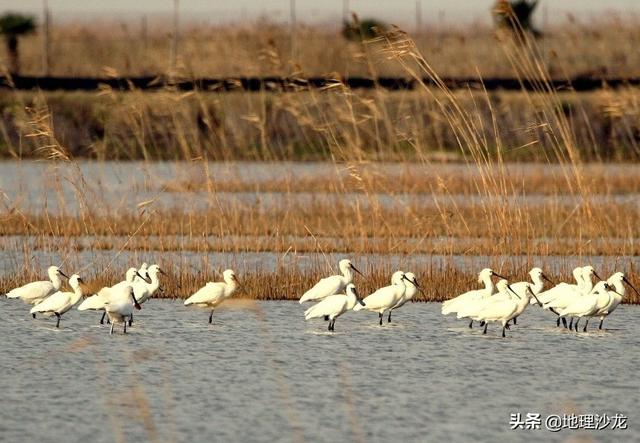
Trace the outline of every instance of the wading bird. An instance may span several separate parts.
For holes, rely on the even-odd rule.
[[[308,301],[317,301],[344,290],[348,284],[352,283],[354,276],[354,272],[363,275],[359,270],[355,268],[349,259],[344,259],[339,261],[339,268],[342,274],[343,275],[335,275],[328,277],[322,279],[317,283],[302,296],[299,301],[301,304]]]
[[[134,308],[140,311],[141,307],[137,301],[132,286],[121,286],[116,292],[112,293],[105,305],[105,310],[111,323],[110,334],[113,334],[114,327],[116,323],[123,322],[123,333],[127,333],[127,319],[133,315]]]
[[[104,287],[95,294],[84,300],[77,308],[79,311],[92,310],[104,310],[106,304],[110,299],[110,298],[114,293],[117,297],[125,287],[132,286],[136,277],[144,280],[135,267],[130,267],[125,274],[125,280],[118,283],[110,287]],[[103,324],[106,314],[106,310],[101,317],[100,324]]]
[[[401,301],[406,289],[405,282],[409,282],[403,271],[396,271],[393,275],[391,280],[393,284],[379,289],[365,298],[362,304],[355,305],[354,311],[367,310],[379,313],[379,324],[382,325],[384,312],[394,307]]]
[[[583,269],[582,267],[576,267],[572,272],[574,278],[577,284],[573,284],[562,282],[547,290],[537,294],[538,298],[544,305],[550,302],[565,291],[570,290],[582,291],[584,284],[584,280],[582,275]],[[533,298],[530,303],[532,304],[537,303]],[[558,312],[553,312],[556,314]]]
[[[576,333],[578,330],[578,325],[581,318],[586,317],[586,322],[582,332],[587,332],[589,317],[594,316],[597,312],[602,310],[609,305],[612,297],[611,292],[614,286],[609,286],[606,281],[601,281],[596,284],[591,292],[578,297],[568,306],[558,312],[560,317],[569,317],[576,318],[574,326]]]
[[[355,286],[350,282],[346,288],[345,294],[336,294],[326,297],[318,303],[312,306],[305,311],[305,320],[323,317],[329,321],[328,330],[335,331],[335,319],[348,311],[353,309],[358,304],[365,306],[365,302],[359,299]]]
[[[631,287],[638,296],[640,295],[638,291],[631,283],[622,272],[615,272],[606,282],[616,290],[608,292],[611,297],[608,305],[596,312],[594,316],[600,317],[599,329],[602,329],[604,319],[614,311],[618,307],[625,295],[626,291],[624,284],[625,283]]]
[[[18,288],[12,290],[5,295],[9,298],[19,298],[28,304],[36,305],[46,298],[60,289],[62,282],[60,276],[68,278],[57,266],[50,266],[47,272],[49,277],[49,281],[40,281],[32,282]],[[37,314],[34,313],[32,315],[34,319]]]
[[[72,308],[81,298],[83,294],[81,286],[83,282],[78,274],[73,274],[69,279],[69,284],[73,290],[73,292],[64,292],[58,291],[48,297],[40,303],[33,307],[30,312],[33,314],[40,313],[47,317],[55,315],[57,317],[56,328],[59,328],[61,316]]]
[[[517,297],[513,292],[507,290],[508,282],[506,279],[500,279],[495,286],[496,293],[488,297],[470,300],[457,311],[457,318],[460,319],[468,318],[472,321],[475,316],[485,307],[491,303],[499,301],[510,300]]]
[[[483,334],[486,334],[489,322],[500,322],[502,325],[502,337],[505,337],[505,330],[510,320],[522,314],[529,304],[531,297],[538,298],[532,292],[530,287],[526,287],[525,293],[521,296],[514,293],[518,300],[513,299],[500,301],[494,303],[490,303],[478,313],[474,320],[484,322],[484,327]],[[538,302],[540,306],[542,304]]]
[[[578,298],[591,292],[593,288],[593,284],[592,277],[594,276],[601,280],[601,279],[592,266],[584,266],[581,271],[582,283],[577,289],[572,285],[565,286],[554,299],[544,304],[543,307],[550,310],[558,315],[557,326],[559,326],[561,319],[564,326],[567,327],[566,317],[560,316],[559,312],[565,309],[575,302]],[[573,318],[571,318],[570,329],[572,328]]]
[[[418,283],[415,276],[412,272],[407,272],[409,273],[405,273],[406,281],[410,282],[406,286],[405,292],[403,296],[399,302],[389,310],[388,315],[388,322],[391,322],[391,312],[401,307],[409,301],[414,301],[413,298],[418,292],[423,290]]]
[[[483,289],[472,290],[462,294],[450,300],[443,302],[441,311],[443,315],[447,315],[451,313],[456,313],[468,303],[472,301],[479,300],[491,296],[495,291],[495,287],[491,278],[494,276],[504,279],[506,278],[496,273],[491,268],[485,268],[478,274],[478,282],[485,284]],[[471,320],[468,328],[472,328],[473,324],[473,320]]]
[[[209,324],[211,324],[214,311],[216,307],[222,303],[234,293],[239,284],[238,280],[233,270],[228,269],[223,272],[223,278],[224,282],[210,282],[187,299],[184,303],[185,306],[192,305],[203,307],[211,308],[211,313],[209,317]]]

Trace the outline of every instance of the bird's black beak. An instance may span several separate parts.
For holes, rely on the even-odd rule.
[[[507,280],[509,279],[497,273],[492,271],[492,275],[503,279]]]
[[[358,273],[359,274],[363,277],[364,277],[364,274],[357,269],[353,264],[350,264],[351,269]]]
[[[131,296],[134,302],[134,305],[135,309],[140,310],[141,310],[141,307],[136,298],[133,292],[132,291]]]
[[[623,276],[623,281],[632,288],[637,295],[640,296],[640,293],[638,291],[625,276],[624,278]]]
[[[148,278],[143,277],[138,271],[136,271],[136,275],[142,279],[144,281],[149,284],[151,283],[151,279],[147,277]]]
[[[530,291],[532,295],[535,299],[538,305],[539,305],[542,309],[543,305],[534,292],[529,289],[529,291]]]
[[[507,288],[517,297],[519,298],[517,299],[521,299],[521,297],[512,289],[510,285],[507,285]],[[505,277],[500,277],[503,278]]]
[[[552,280],[550,280],[544,273],[540,275],[542,276],[541,277],[545,280],[551,284],[554,284]]]
[[[413,283],[418,290],[424,295],[424,292],[421,286],[418,284],[417,279],[414,278],[412,283]],[[412,302],[416,303],[415,302],[415,301],[412,297]]]
[[[598,272],[595,272],[595,269],[593,273],[594,275],[594,276],[600,280],[600,281],[604,280],[596,273]]]
[[[58,273],[64,277],[68,279],[70,278],[63,272],[64,271],[59,270],[58,269]]]

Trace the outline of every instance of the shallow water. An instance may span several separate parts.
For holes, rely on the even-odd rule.
[[[350,173],[345,165],[323,162],[315,163],[279,162],[275,163],[255,162],[213,162],[206,164],[199,162],[120,162],[80,161],[73,163],[34,161],[0,161],[0,194],[6,206],[28,213],[36,213],[45,210],[54,213],[76,214],[86,204],[92,211],[121,212],[138,210],[138,204],[152,201],[155,209],[167,208],[192,211],[222,204],[233,205],[257,205],[269,209],[291,204],[330,203],[337,201],[356,203],[366,208],[372,202],[390,207],[401,207],[411,204],[431,208],[438,204],[473,205],[495,203],[539,205],[543,203],[563,205],[577,205],[581,199],[569,195],[549,196],[530,193],[521,196],[497,197],[479,195],[397,194],[375,194],[341,193],[216,192],[214,198],[207,192],[176,193],[163,191],[165,184],[175,181],[192,180],[205,177],[205,170],[218,181],[242,180],[249,184],[272,180],[333,177]],[[462,175],[477,176],[482,172],[476,165],[452,164],[434,164],[380,163],[375,166],[390,174],[433,172],[442,176]],[[562,165],[524,164],[506,164],[508,172],[521,176],[535,174],[558,176],[562,174]],[[585,171],[603,170],[612,175],[627,176],[638,173],[635,165],[613,164],[584,165]],[[640,193],[592,196],[591,201],[636,205],[640,204]]]
[[[499,337],[499,328],[493,325],[486,337],[456,319],[440,316],[438,304],[410,304],[397,311],[393,323],[378,327],[375,313],[349,313],[338,319],[335,334],[326,333],[324,321],[303,321],[303,307],[294,302],[258,302],[216,312],[213,326],[207,325],[207,311],[184,308],[179,301],[151,301],[144,305],[128,334],[109,336],[107,327],[97,325],[99,314],[72,311],[65,315],[58,331],[52,319],[32,320],[24,303],[0,298],[0,393],[0,433],[5,441],[117,441],[123,434],[128,442],[157,438],[162,441],[402,441],[562,441],[580,435],[598,441],[639,441],[637,367],[638,307],[622,306],[604,323],[608,330],[577,334],[556,328],[554,320],[537,309],[527,310],[505,340]],[[629,417],[629,429],[612,431],[509,431],[510,412],[552,414],[623,413]]]

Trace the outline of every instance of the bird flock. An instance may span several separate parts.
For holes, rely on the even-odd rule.
[[[530,281],[509,283],[507,278],[488,268],[481,270],[477,277],[481,288],[468,291],[442,303],[442,315],[456,314],[457,319],[468,321],[471,329],[476,321],[485,335],[490,322],[502,325],[502,338],[529,305],[536,305],[556,316],[556,326],[578,331],[579,321],[585,320],[582,331],[586,332],[590,318],[599,318],[601,330],[605,318],[615,311],[625,295],[627,285],[640,296],[638,291],[622,272],[616,272],[606,280],[601,279],[591,265],[573,269],[575,284],[562,282],[555,285],[538,266],[529,271]],[[386,313],[390,324],[393,311],[414,300],[415,295],[423,290],[412,272],[397,271],[392,274],[389,285],[378,289],[364,298],[360,297],[353,282],[356,273],[365,276],[346,258],[339,262],[340,274],[323,278],[301,296],[298,303],[316,302],[303,312],[305,320],[321,318],[328,323],[328,331],[335,331],[335,320],[348,311],[370,311],[378,314],[378,321],[381,326]],[[122,324],[124,334],[133,323],[133,314],[160,289],[160,275],[166,275],[159,266],[143,263],[140,268],[131,267],[126,271],[124,280],[88,296],[76,307],[80,311],[94,310],[103,312],[99,323],[104,324],[106,316],[112,335],[116,324]],[[8,292],[6,297],[21,300],[34,307],[29,311],[35,319],[37,315],[57,318],[56,327],[60,326],[61,317],[80,302],[83,297],[82,280],[78,274],[68,276],[55,266],[49,266],[48,273],[49,280],[32,282]],[[184,306],[195,306],[210,309],[208,323],[212,324],[214,310],[235,293],[240,284],[234,270],[228,269],[223,272],[223,281],[208,283],[184,301]],[[62,277],[67,278],[72,292],[61,291]],[[594,285],[593,278],[600,280]],[[547,282],[551,288],[544,288]],[[499,279],[494,285],[494,277]]]

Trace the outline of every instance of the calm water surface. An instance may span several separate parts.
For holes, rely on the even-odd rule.
[[[537,309],[528,310],[504,340],[495,325],[486,337],[457,320],[439,315],[440,304],[409,304],[397,312],[393,323],[378,327],[376,314],[351,312],[338,319],[334,335],[327,332],[323,321],[304,322],[303,307],[294,302],[250,302],[217,312],[212,326],[207,324],[207,312],[183,307],[179,301],[151,301],[144,305],[128,335],[108,335],[108,327],[97,325],[99,314],[71,311],[64,316],[59,331],[50,319],[31,320],[22,301],[0,299],[0,393],[0,441],[90,441],[103,442],[152,440],[165,441],[373,441],[565,441],[578,437],[611,442],[640,440],[637,369],[640,362],[636,351],[640,330],[637,307],[623,306],[604,324],[609,330],[575,334],[555,328],[555,321]],[[629,417],[629,430],[553,433],[546,431],[509,431],[510,412],[552,414],[623,413]]]

